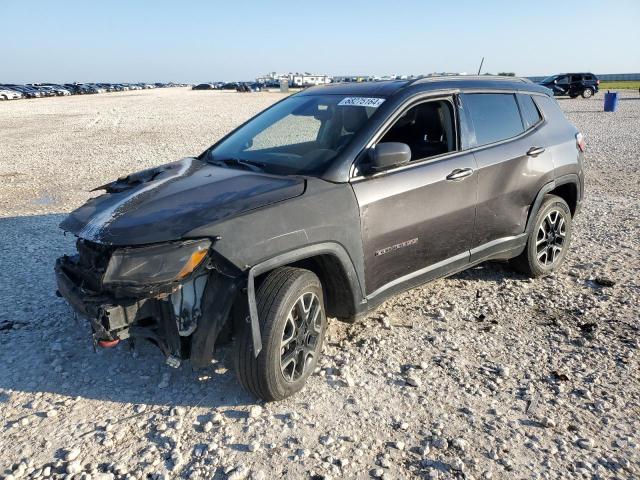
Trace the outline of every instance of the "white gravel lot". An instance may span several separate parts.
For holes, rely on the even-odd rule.
[[[122,175],[198,153],[240,122],[282,97],[271,93],[247,94],[161,89],[154,90],[0,103],[0,477],[98,479],[187,478],[191,479],[364,478],[634,479],[640,477],[640,252],[640,99],[635,92],[624,93],[616,114],[602,113],[603,94],[591,99],[559,100],[564,112],[587,136],[587,199],[576,223],[572,249],[563,268],[553,276],[531,282],[500,264],[488,264],[398,295],[357,325],[331,322],[320,370],[302,393],[286,401],[259,406],[237,386],[227,347],[209,372],[196,374],[186,364],[176,371],[168,368],[153,347],[92,351],[87,325],[74,321],[70,308],[54,294],[53,262],[57,256],[73,251],[73,239],[56,228],[63,215],[89,198],[88,190]],[[608,288],[597,281],[606,276],[616,284]]]

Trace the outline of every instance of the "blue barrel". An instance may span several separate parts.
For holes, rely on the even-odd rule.
[[[604,112],[615,112],[617,108],[618,104],[618,92],[610,92],[608,90],[604,97]]]

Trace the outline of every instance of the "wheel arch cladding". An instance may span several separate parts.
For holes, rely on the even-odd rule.
[[[569,207],[571,212],[572,217],[575,214],[577,206],[578,196],[578,188],[576,184],[572,182],[559,185],[555,188],[547,193],[550,194],[555,195],[565,200]]]
[[[536,197],[529,212],[525,231],[529,232],[533,225],[536,216],[545,195],[549,194],[556,195],[562,198],[566,201],[570,208],[572,216],[576,213],[580,194],[580,181],[577,174],[568,174],[558,178],[553,181],[548,183],[541,188]]]
[[[334,242],[324,242],[279,255],[256,265],[249,270],[247,278],[247,296],[253,341],[254,355],[258,355],[262,348],[262,341],[258,318],[256,299],[256,278],[279,267],[286,266],[298,266],[305,265],[321,279],[337,272],[340,276],[329,283],[325,290],[326,296],[338,290],[342,292],[339,298],[344,300],[343,295],[347,295],[349,299],[348,306],[340,308],[334,305],[341,303],[337,300],[331,300],[333,308],[332,312],[342,314],[347,312],[346,318],[350,318],[348,308],[353,308],[354,314],[365,301],[362,287],[359,281],[354,265],[344,247]],[[345,290],[345,285],[349,287]]]
[[[345,267],[337,256],[331,253],[324,253],[313,256],[288,264],[290,266],[305,269],[310,271],[317,275],[323,287],[325,303],[325,307],[327,316],[349,321],[354,319],[357,311],[356,300],[358,292],[354,292],[353,284],[350,281]],[[255,280],[258,282],[268,274],[267,271]]]

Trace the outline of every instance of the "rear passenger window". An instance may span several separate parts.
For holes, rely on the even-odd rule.
[[[541,116],[537,107],[532,97],[529,95],[522,94],[517,96],[520,102],[521,111],[525,129],[528,129],[537,124],[541,120]]]
[[[514,94],[464,94],[464,106],[469,110],[476,134],[477,147],[510,138],[516,136],[524,131],[523,125]]]

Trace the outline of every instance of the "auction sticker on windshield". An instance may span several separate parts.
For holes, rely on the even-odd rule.
[[[368,107],[372,107],[377,108],[386,100],[383,98],[355,97],[346,97],[339,102],[337,106],[351,106]]]

